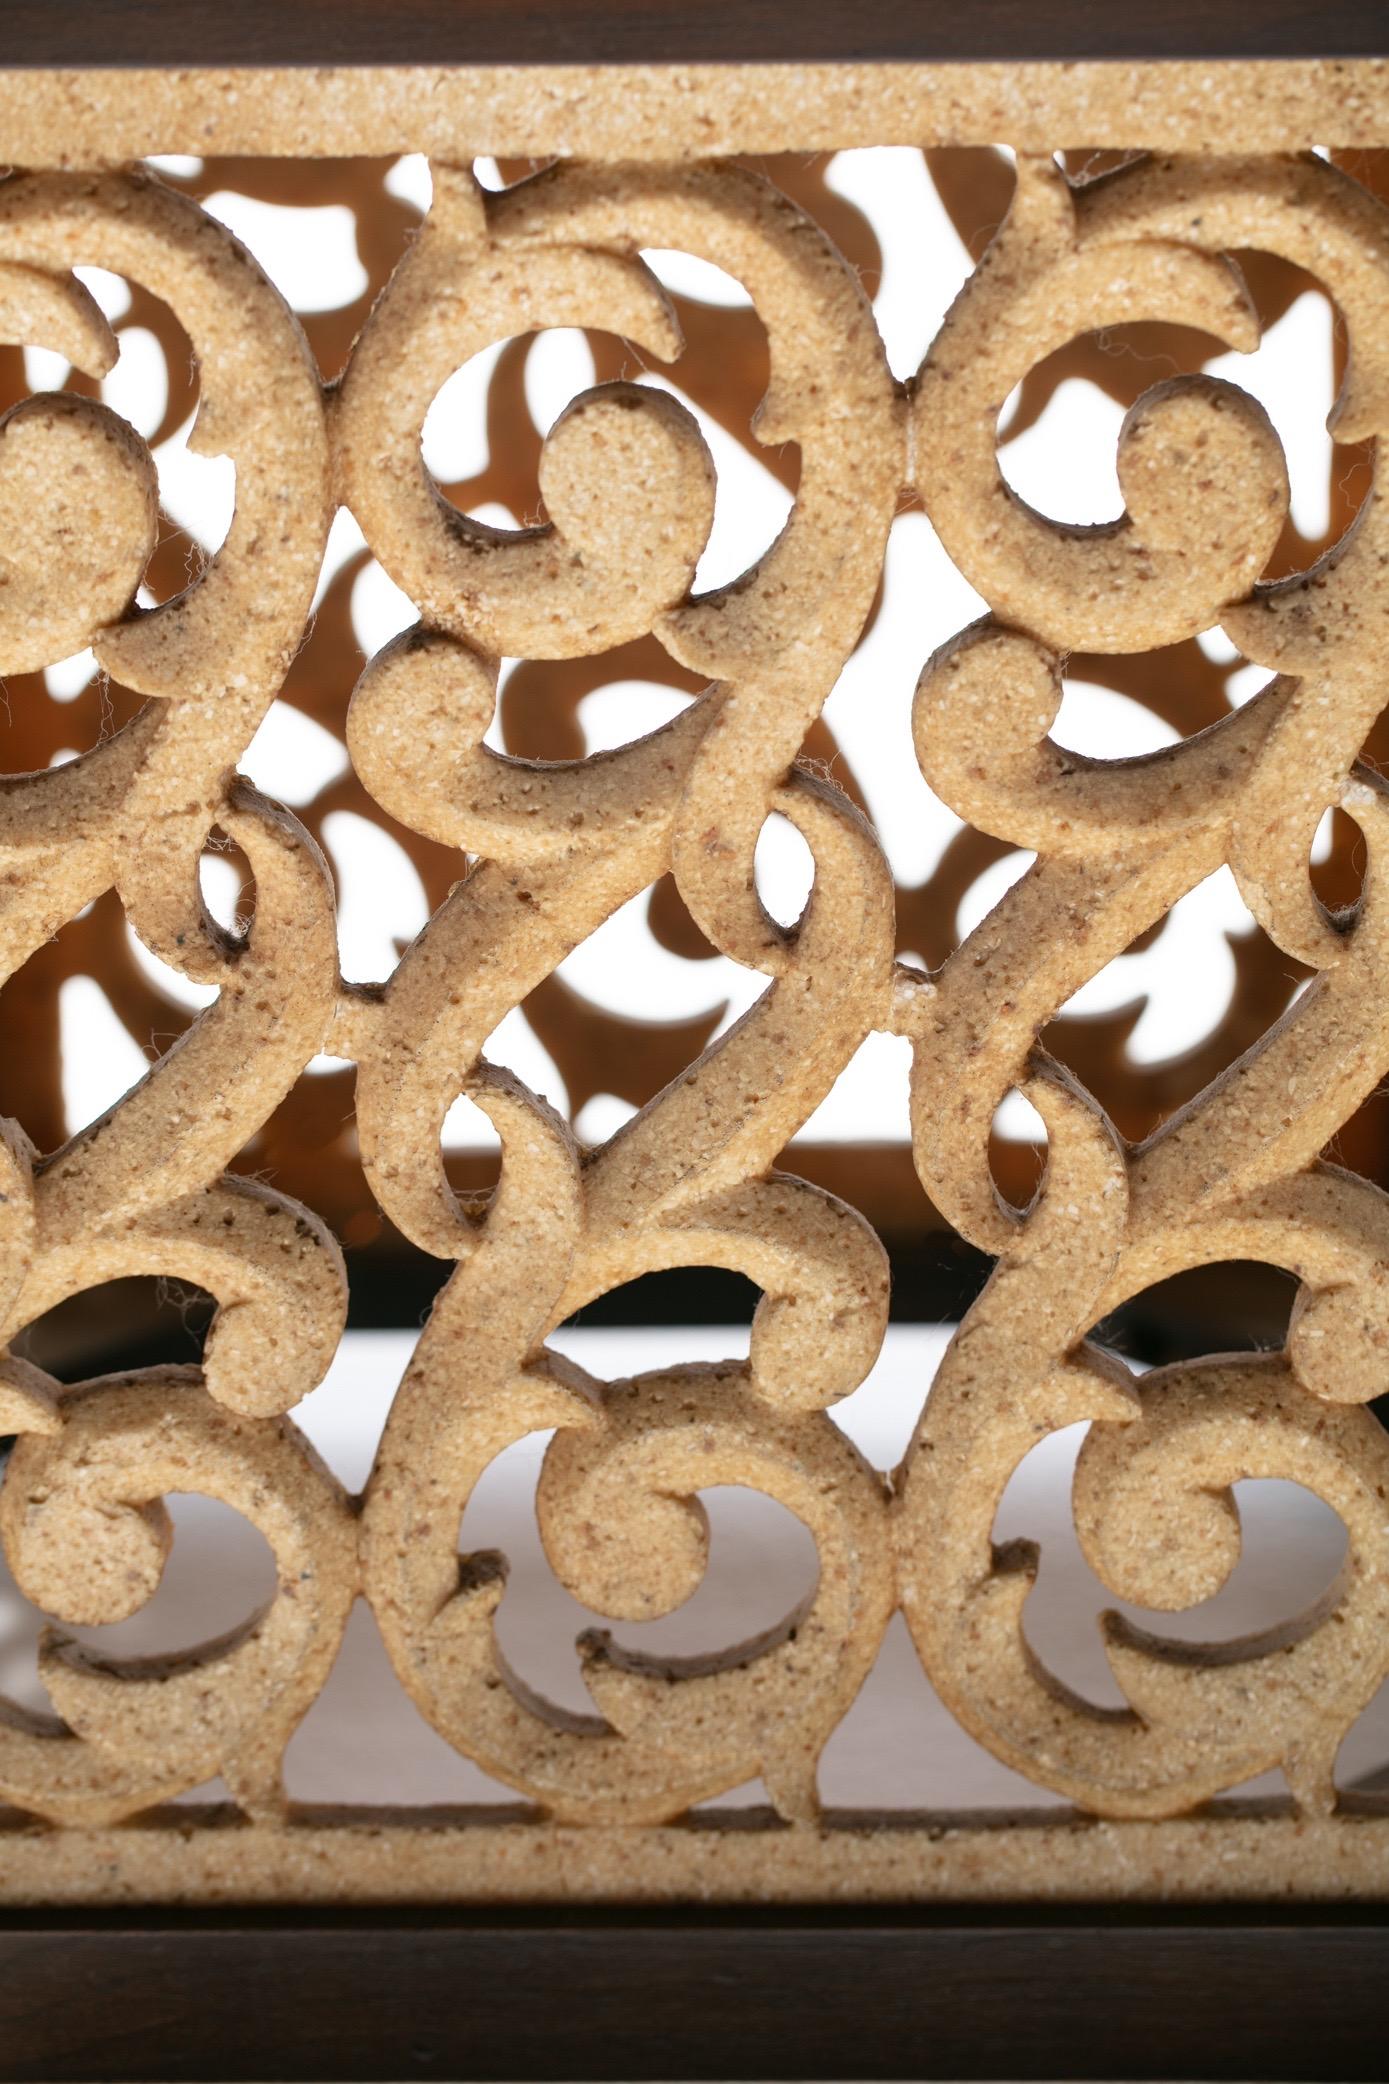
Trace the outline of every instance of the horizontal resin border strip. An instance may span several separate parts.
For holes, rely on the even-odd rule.
[[[1389,138],[1389,59],[1310,60],[696,66],[323,67],[319,68],[0,70],[0,153],[21,166],[84,166],[167,153],[317,157],[422,152],[455,161],[480,154],[640,159],[843,149],[867,144],[927,146],[1006,142],[1025,152],[1134,143],[1153,150],[1257,152],[1315,147],[1376,148]]]
[[[785,1828],[768,1811],[744,1811],[656,1829],[593,1831],[542,1822],[520,1810],[303,1811],[285,1828],[246,1824],[230,1807],[172,1807],[115,1830],[56,1832],[24,1823],[0,1824],[0,1907],[405,1904],[825,1904],[995,1902],[1365,1902],[1389,1899],[1389,1812],[1350,1809],[1333,1822],[1232,1803],[1214,1805],[1201,1816],[1161,1823],[1088,1819],[1061,1812],[970,1816],[903,1813],[884,1819],[829,1812],[819,1828]]]

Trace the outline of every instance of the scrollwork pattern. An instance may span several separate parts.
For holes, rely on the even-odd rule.
[[[1165,393],[1126,422],[1128,515],[1087,540],[1054,528],[972,467],[974,490],[1005,517],[981,531],[975,575],[996,613],[933,659],[917,691],[916,736],[924,773],[965,816],[1036,849],[1036,864],[900,1017],[917,1042],[912,1109],[918,1169],[964,1233],[999,1257],[993,1279],[949,1351],[906,1460],[896,1506],[904,1607],[925,1664],[956,1715],[1002,1758],[1098,1813],[1168,1816],[1277,1763],[1301,1806],[1328,1810],[1339,1741],[1389,1669],[1377,1621],[1383,1431],[1358,1405],[1380,1393],[1383,1314],[1379,1252],[1346,1249],[1353,1234],[1383,1236],[1384,1196],[1322,1159],[1336,1128],[1382,1073],[1377,992],[1386,793],[1356,758],[1378,704],[1365,675],[1380,638],[1374,492],[1350,534],[1311,573],[1268,587],[1202,566],[1205,549],[1262,563],[1284,480],[1257,420],[1215,392]],[[1024,1606],[1037,1556],[992,1545],[992,1524],[1007,1476],[1039,1436],[1080,1419],[1091,1423],[1077,1478],[1076,1521],[1087,1556],[1119,1594],[1159,1608],[1195,1604],[1218,1588],[1238,1552],[1237,1477],[1292,1475],[1334,1504],[1351,1534],[1344,1580],[1298,1622],[1267,1637],[1194,1652],[1112,1619],[1108,1655],[1132,1710],[1120,1715],[1081,1702],[1039,1664],[1025,1641]],[[1276,945],[1315,966],[1313,984],[1256,1046],[1134,1152],[1035,1048],[1039,1029],[1081,982],[1223,861]],[[1028,309],[1061,274],[1103,283],[1102,251],[1127,273],[1255,241],[1316,260],[1342,312],[1354,313],[1383,269],[1383,212],[1327,166],[1309,162],[1141,164],[1074,194],[1049,167],[1026,171],[997,248]],[[1216,617],[1276,679],[1229,719],[1164,754],[1108,765],[1065,754],[1046,736],[1060,698],[1059,642],[1127,642],[1124,620],[1149,598],[1167,636],[1165,555],[1188,574],[1172,599],[1201,624]],[[1245,1256],[1287,1267],[1303,1283],[1285,1357],[1258,1364],[1220,1362],[1135,1383],[1085,1336],[1122,1299],[1189,1266]],[[987,1175],[987,1121],[1013,1085],[1033,1096],[1049,1126],[1047,1181],[1023,1216],[1002,1207]],[[936,443],[983,426],[1008,364],[940,404],[956,341],[997,317],[998,283],[980,271],[928,357],[921,403],[937,398]],[[1355,915],[1330,917],[1314,897],[1306,865],[1315,820],[1337,803],[1359,823],[1369,859]],[[1368,328],[1336,410],[1340,423],[1380,431],[1378,337]],[[957,528],[952,478],[940,498],[942,528]],[[1220,500],[1249,495],[1245,521]]]
[[[230,1635],[169,1660],[117,1661],[50,1629],[40,1659],[55,1718],[0,1709],[0,1794],[58,1824],[107,1825],[219,1775],[250,1816],[283,1817],[282,1751],[325,1680],[356,1596],[370,1602],[400,1682],[446,1740],[561,1823],[655,1826],[757,1777],[784,1824],[821,1827],[817,1765],[902,1607],[925,1671],[957,1720],[1008,1765],[1101,1816],[1176,1816],[1276,1765],[1302,1810],[1332,1812],[1339,1741],[1389,1672],[1389,1447],[1368,1404],[1389,1386],[1389,1209],[1380,1189],[1329,1161],[1331,1138],[1389,1067],[1389,793],[1360,755],[1383,700],[1389,558],[1377,482],[1341,542],[1295,577],[1264,577],[1288,526],[1288,469],[1269,417],[1239,385],[1205,375],[1160,380],[1131,405],[1118,445],[1123,517],[1082,531],[1033,511],[1000,472],[999,413],[1040,362],[1107,324],[1176,320],[1250,351],[1259,319],[1234,254],[1263,249],[1318,277],[1350,338],[1336,431],[1360,443],[1389,434],[1389,212],[1321,158],[1138,158],[1088,181],[1024,156],[1007,216],[910,383],[894,381],[860,281],[808,213],[746,165],[556,165],[495,192],[440,164],[429,214],[327,386],[285,302],[228,230],[147,172],[12,174],[0,183],[0,327],[98,377],[115,345],[74,264],[115,270],[167,305],[192,341],[200,379],[197,443],[235,466],[236,512],[225,542],[174,599],[138,604],[157,529],[157,476],[147,444],[105,405],[64,393],[33,396],[0,419],[0,672],[32,672],[83,646],[141,703],[126,726],[68,765],[0,780],[0,942],[6,974],[110,890],[148,951],[217,997],[137,1087],[58,1150],[38,1152],[16,1123],[0,1138],[0,1422],[16,1439],[0,1491],[0,1539],[22,1589],[67,1628],[119,1620],[153,1593],[172,1537],[164,1496],[197,1489],[242,1511],[275,1553],[277,1593]],[[790,519],[752,570],[698,593],[718,483],[698,419],[670,390],[623,375],[575,397],[539,449],[536,519],[508,532],[459,511],[425,469],[421,430],[440,386],[473,355],[547,326],[604,331],[680,373],[678,312],[642,255],[679,248],[737,279],[765,332],[770,378],[755,437],[800,457]],[[894,513],[916,500],[988,611],[927,662],[912,717],[921,775],[961,819],[1036,862],[934,975],[896,961],[892,880],[870,823],[800,752],[872,612]],[[353,770],[382,812],[456,856],[459,878],[381,987],[341,982],[330,872],[308,831],[235,772],[303,639],[333,511],[346,507],[419,619],[366,665],[346,715]],[[753,1007],[597,1149],[485,1052],[498,1024],[621,906],[668,875],[707,941],[766,981]],[[1285,1016],[1205,1090],[1134,1147],[1038,1039],[1080,987],[1223,864],[1271,942],[1315,975]],[[1039,1439],[1086,1421],[1073,1504],[1083,1552],[1117,1597],[1163,1611],[1200,1604],[1239,1556],[1238,1481],[1293,1477],[1341,1515],[1349,1543],[1340,1578],[1305,1614],[1259,1636],[1197,1650],[1110,1616],[1104,1640],[1127,1708],[1099,1709],[1043,1667],[1026,1638],[1036,1550],[992,1538],[1007,1480]],[[910,1042],[912,1151],[923,1191],[995,1271],[956,1333],[898,1472],[872,1469],[830,1414],[873,1368],[888,1321],[887,1255],[859,1211],[782,1169],[784,1150],[873,1031]],[[705,1488],[744,1485],[785,1505],[815,1541],[817,1582],[775,1627],[701,1658],[654,1659],[595,1629],[578,1645],[593,1714],[556,1707],[509,1666],[495,1630],[506,1560],[458,1550],[461,1517],[490,1463],[536,1431],[549,1433],[535,1511],[556,1578],[620,1630],[678,1607],[706,1570]],[[361,1165],[383,1216],[450,1271],[395,1399],[364,1497],[348,1499],[286,1414],[324,1376],[346,1318],[342,1255],[308,1208],[228,1168],[313,1058],[354,1065]],[[1219,626],[1271,679],[1249,702],[1169,750],[1122,762],[1082,758],[1051,737],[1070,653],[1151,653]],[[613,751],[552,762],[493,749],[500,660],[579,659],[649,641],[700,687],[671,723]],[[576,1310],[650,1271],[704,1264],[744,1273],[760,1291],[748,1357],[597,1382],[547,1343]],[[1239,1257],[1287,1269],[1301,1285],[1284,1351],[1133,1374],[1096,1337],[1117,1307],[1175,1273]],[[63,1300],[133,1272],[179,1275],[217,1301],[202,1364],[59,1386],[13,1345]],[[1026,1210],[1003,1201],[989,1169],[990,1124],[1013,1090],[1046,1122],[1046,1180]],[[815,873],[800,920],[779,924],[759,897],[754,851],[771,816],[800,833]],[[1332,914],[1312,890],[1308,849],[1329,807],[1355,821],[1366,861],[1359,902]],[[466,1094],[501,1137],[496,1190],[461,1197],[443,1168],[443,1122]],[[255,881],[250,923],[224,928],[202,898],[199,861],[211,844],[239,847]]]

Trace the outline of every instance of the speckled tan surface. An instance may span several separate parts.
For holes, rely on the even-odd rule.
[[[1352,1815],[1333,1823],[1233,1810],[1165,1824],[999,1818],[988,1825],[926,1815],[867,1825],[836,1818],[834,1829],[780,1828],[764,1817],[736,1824],[596,1832],[512,1818],[488,1823],[483,1812],[297,1822],[286,1830],[241,1824],[225,1811],[165,1811],[149,1821],[106,1832],[0,1831],[4,1901],[13,1905],[302,1903],[733,1902],[747,1903],[1074,1900],[1375,1900],[1389,1895],[1389,1817]]]
[[[100,374],[111,342],[73,263],[129,274],[174,307],[203,373],[198,442],[236,465],[237,515],[225,544],[175,601],[134,605],[154,525],[150,459],[139,437],[90,400],[33,400],[0,421],[0,670],[30,670],[83,644],[147,705],[117,736],[0,796],[0,944],[9,971],[109,886],[146,947],[219,998],[135,1089],[57,1152],[37,1153],[16,1125],[0,1141],[0,1335],[8,1342],[59,1300],[131,1271],[193,1277],[219,1302],[204,1364],[60,1388],[20,1357],[2,1363],[0,1427],[20,1435],[0,1493],[0,1534],[20,1586],[69,1627],[117,1620],[150,1596],[168,1551],[167,1493],[207,1491],[261,1527],[279,1566],[275,1596],[231,1635],[153,1663],[106,1658],[53,1629],[40,1668],[61,1723],[7,1709],[0,1723],[0,1793],[56,1829],[16,1829],[0,1877],[7,1900],[487,1896],[1382,1893],[1387,1823],[1337,1806],[1336,1750],[1389,1671],[1389,1444],[1371,1413],[1389,1355],[1389,1198],[1322,1156],[1342,1121],[1389,1070],[1389,793],[1358,759],[1389,660],[1389,527],[1377,492],[1313,572],[1263,583],[1289,498],[1282,448],[1261,407],[1205,375],[1157,384],[1130,411],[1118,449],[1123,519],[1077,532],[1025,507],[998,473],[997,417],[1015,383],[1070,336],[1122,320],[1178,317],[1247,350],[1259,326],[1231,251],[1264,246],[1314,271],[1341,311],[1352,356],[1334,422],[1343,441],[1389,433],[1389,211],[1340,169],[1286,147],[1384,138],[1384,69],[1334,66],[636,75],[426,75],[9,77],[0,91],[0,149],[35,162],[169,150],[440,150],[431,213],[363,328],[340,385],[322,388],[294,318],[229,232],[141,171],[30,171],[0,184],[0,327]],[[709,596],[690,591],[712,518],[713,462],[689,411],[638,383],[602,385],[574,400],[544,444],[537,526],[498,532],[452,510],[423,469],[420,426],[452,369],[499,338],[549,326],[605,326],[664,359],[681,346],[672,307],[640,254],[682,248],[740,278],[768,332],[771,376],[758,438],[801,450],[792,516],[755,568]],[[921,772],[959,815],[1038,859],[933,978],[894,961],[892,881],[870,825],[798,752],[872,610],[892,515],[909,487],[991,612],[926,662],[914,712]],[[391,814],[458,852],[459,880],[382,987],[340,982],[327,868],[305,829],[234,772],[301,639],[332,512],[345,504],[421,619],[371,661],[352,696],[347,741],[362,782]],[[757,173],[704,158],[724,147],[960,138],[1164,144],[1186,147],[1074,185],[1049,155],[1022,149],[1013,208],[910,385],[894,382],[861,283],[816,225]],[[756,1006],[607,1142],[592,1149],[484,1048],[503,1018],[607,917],[667,872],[709,942],[768,981]],[[1272,942],[1318,974],[1256,1047],[1135,1150],[1037,1041],[1058,1007],[1223,862]],[[859,1212],[777,1169],[777,1158],[875,1028],[911,1042],[913,1155],[936,1206],[998,1265],[951,1347],[900,1470],[873,1470],[828,1415],[873,1366],[889,1308],[883,1247]],[[1347,1527],[1345,1567],[1304,1613],[1259,1636],[1195,1649],[1111,1620],[1106,1643],[1127,1709],[1081,1701],[1038,1662],[1023,1627],[1036,1554],[992,1541],[1002,1490],[1033,1443],[1087,1420],[1074,1511],[1085,1554],[1116,1594],[1161,1611],[1200,1603],[1238,1559],[1237,1481],[1290,1476],[1321,1495]],[[318,1052],[355,1062],[362,1164],[379,1206],[420,1250],[454,1264],[398,1392],[362,1499],[347,1498],[286,1414],[324,1372],[344,1317],[341,1255],[309,1210],[223,1170]],[[699,1659],[651,1658],[594,1631],[579,1642],[593,1715],[555,1708],[509,1669],[495,1631],[505,1560],[457,1551],[460,1516],[492,1460],[533,1431],[553,1430],[536,1501],[545,1554],[564,1587],[620,1626],[665,1614],[695,1590],[708,1557],[701,1489],[744,1485],[787,1506],[815,1541],[819,1580],[779,1625]],[[283,1747],[325,1680],[356,1596],[373,1606],[397,1676],[435,1731],[543,1811],[546,1823],[306,1823],[282,1791]],[[1108,1823],[910,1823],[866,1833],[822,1813],[816,1768],[900,1605],[938,1694],[994,1756]],[[1147,653],[1219,625],[1276,678],[1200,737],[1132,762],[1087,761],[1048,737],[1071,648]],[[580,763],[507,759],[487,745],[500,657],[583,657],[646,634],[707,685],[663,730]],[[741,1270],[762,1290],[748,1358],[599,1383],[546,1343],[588,1301],[660,1267],[706,1264]],[[1086,1336],[1119,1301],[1186,1267],[1269,1260],[1302,1284],[1285,1352],[1133,1375]],[[989,1124],[1015,1088],[1046,1121],[1048,1174],[1029,1209],[1004,1205],[988,1170]],[[464,1206],[444,1175],[439,1136],[460,1093],[488,1113],[503,1144],[496,1194]],[[769,815],[796,826],[816,865],[804,916],[782,927],[759,898],[753,852]],[[1368,860],[1361,902],[1332,918],[1307,876],[1313,833],[1333,805],[1359,824]],[[218,833],[242,846],[257,881],[253,919],[224,930],[202,902],[198,860]],[[493,195],[459,162],[472,150],[583,150],[626,162],[560,165]],[[681,1827],[690,1806],[760,1777],[778,1824]],[[248,1822],[141,1816],[220,1773]],[[1293,1808],[1257,1819],[1200,1805],[1277,1766]]]
[[[320,68],[307,77],[295,70],[0,72],[0,138],[20,164],[81,164],[158,152],[336,155],[420,151],[451,160],[482,153],[640,158],[842,148],[868,144],[1012,143],[1025,150],[1132,143],[1156,149],[1268,151],[1319,145],[1378,147],[1389,129],[1389,59],[1309,61],[638,67]]]

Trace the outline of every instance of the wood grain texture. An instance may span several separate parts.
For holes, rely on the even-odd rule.
[[[1362,1912],[1347,1921],[1124,1918],[1109,1910],[1041,1921],[1026,1913],[922,1918],[811,1914],[524,1916],[481,1923],[428,1917],[75,1919],[0,1929],[0,2078],[128,2080],[496,2078],[526,2079],[1115,2078],[1361,2079],[1382,2076],[1381,1998],[1389,1941],[1381,1914]]]
[[[1385,10],[1373,0],[1343,0],[1312,10],[1294,0],[1263,0],[1253,8],[1233,0],[1158,0],[1143,9],[1100,7],[1077,0],[977,0],[968,8],[946,8],[914,0],[801,0],[703,0],[700,6],[673,5],[670,0],[398,0],[303,0],[291,9],[274,0],[247,0],[232,10],[201,0],[51,0],[39,7],[6,0],[4,64],[11,66],[372,64],[485,65],[501,64],[932,61],[1189,57],[1373,57],[1389,49]]]

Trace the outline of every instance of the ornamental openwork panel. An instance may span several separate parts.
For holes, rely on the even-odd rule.
[[[512,78],[468,129],[277,75],[239,115],[195,74],[130,91],[8,75],[0,101],[0,448],[0,1430],[0,1538],[15,1587],[10,1668],[37,1646],[0,1716],[6,1900],[1382,1893],[1389,1882],[1389,1436],[1389,1142],[1376,1094],[1389,1073],[1389,542],[1375,460],[1389,408],[1389,111],[1379,66],[1228,71],[1245,119],[1125,122],[1156,91],[1146,74],[1036,81],[1025,123],[977,68],[912,131],[889,68],[849,106],[826,86],[760,104],[746,71],[681,88],[647,69],[627,111],[576,120]],[[238,1610],[235,1571],[171,1642],[138,1638],[192,1496],[249,1525],[269,1560]],[[1016,1525],[1017,1484],[1049,1454],[1063,1494],[1049,1521],[1093,1589],[1086,1684],[1042,1623],[1047,1548]],[[527,1471],[511,1533],[569,1615],[563,1684],[506,1616],[524,1589],[491,1539],[501,1466]],[[699,1269],[756,1302],[741,1336],[612,1322],[613,1298],[695,1296]],[[1199,1611],[1242,1571],[1241,1485],[1294,1515],[1259,1536],[1279,1598],[1237,1627]],[[1287,391],[1330,430],[1308,459],[1248,357],[1319,330],[1326,398],[1298,348]],[[738,1496],[792,1529],[803,1568],[787,1596],[754,1538],[706,1596]],[[459,1776],[453,1803],[413,1808],[386,1729]],[[354,1801],[288,1770],[312,1727],[329,1762],[359,1742]],[[1072,511],[1100,427],[1118,484],[1108,519]],[[393,875],[419,916],[378,919],[374,970],[348,932]],[[328,297],[314,272],[330,232],[350,264]],[[1143,740],[1082,743],[1083,706]],[[476,427],[439,432],[465,380]],[[717,1633],[659,1634],[689,1604]],[[859,1773],[830,1770],[854,1726]]]

